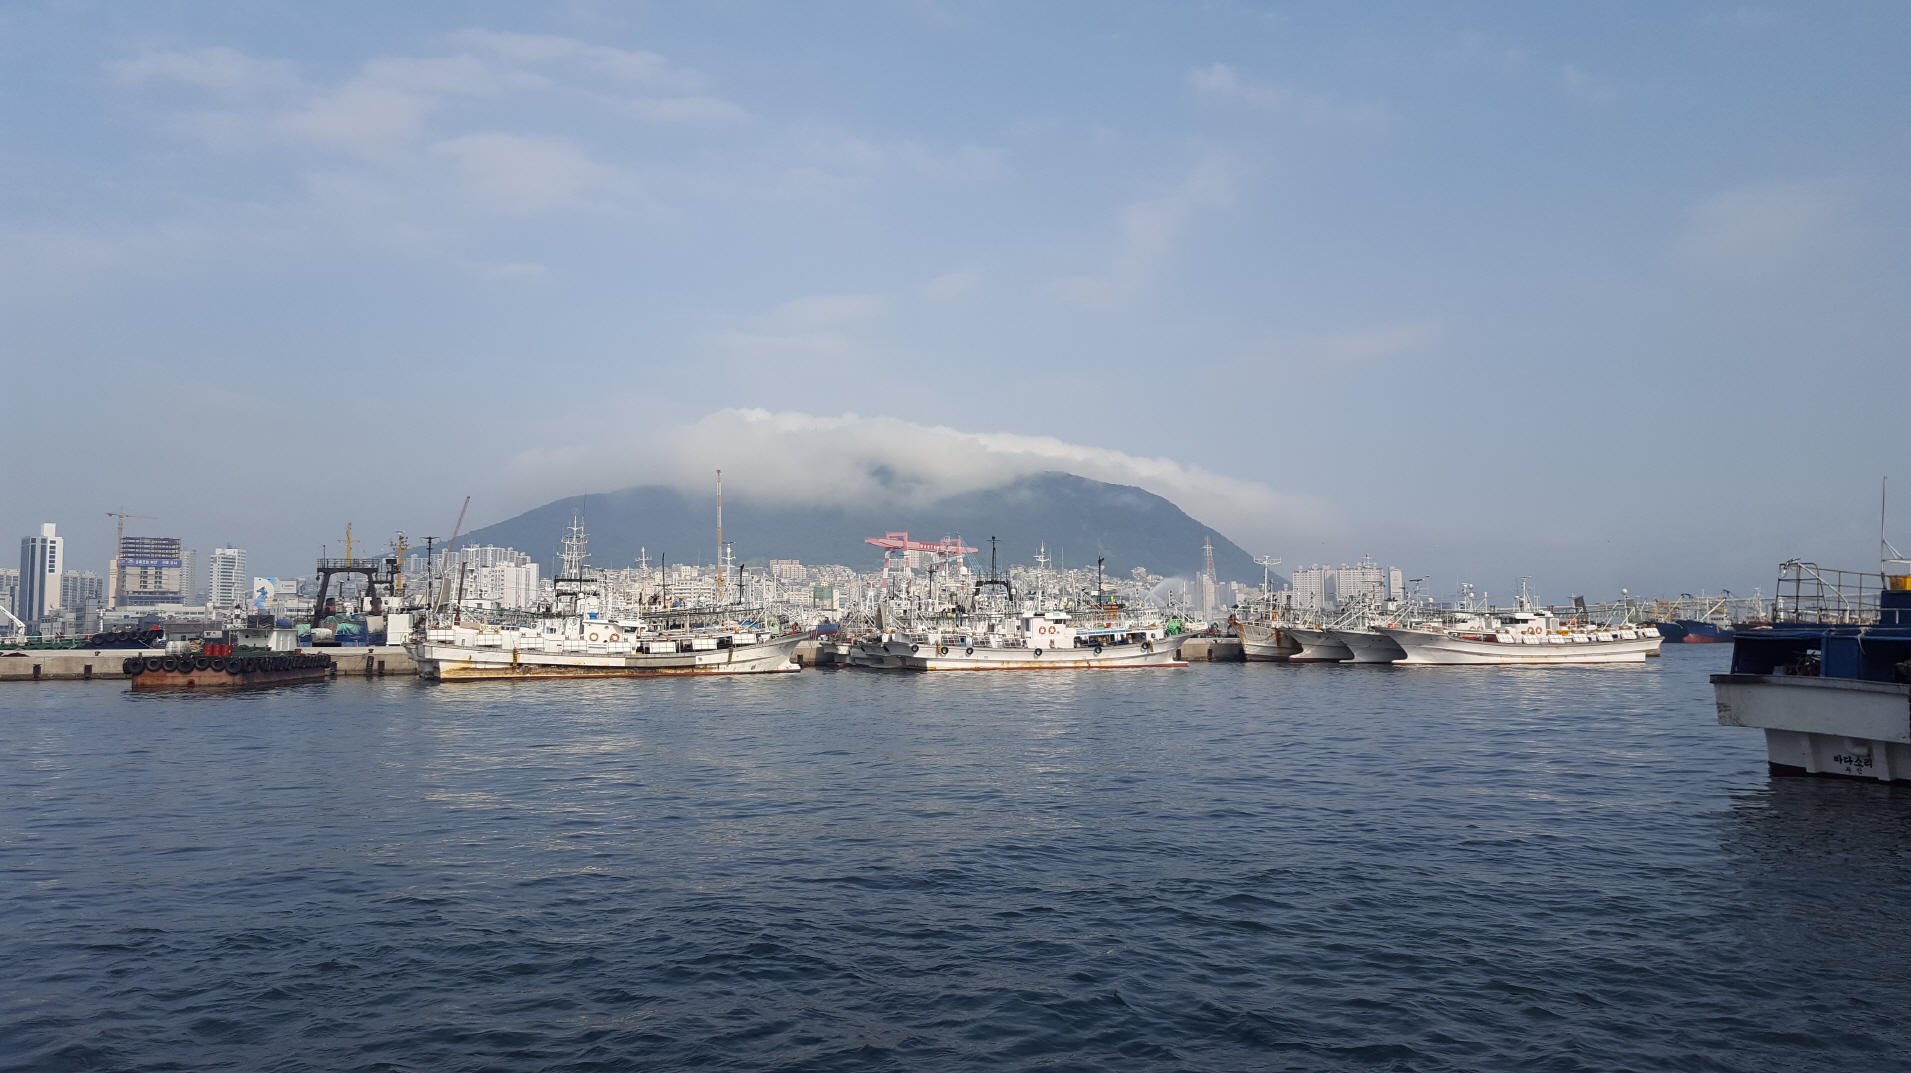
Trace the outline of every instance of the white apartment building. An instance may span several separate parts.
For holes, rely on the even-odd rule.
[[[64,568],[63,537],[57,536],[55,523],[44,523],[38,536],[22,537],[19,573],[19,584],[14,614],[29,623],[34,623],[61,607],[61,589],[60,578]]]
[[[539,565],[528,561],[521,564],[503,564],[470,568],[466,576],[466,598],[470,600],[494,601],[498,607],[507,609],[528,610],[536,607],[539,597]]]
[[[91,616],[104,607],[106,599],[106,578],[93,571],[64,571],[60,577],[61,608],[75,613],[85,618]]]
[[[249,602],[251,595],[250,576],[247,570],[247,553],[242,549],[224,547],[215,549],[210,553],[208,564],[208,605],[216,609],[229,609]]]

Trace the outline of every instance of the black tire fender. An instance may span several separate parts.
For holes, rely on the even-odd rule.
[[[917,644],[910,644],[910,652],[913,654],[919,652],[920,646]]]
[[[1095,644],[1092,649],[1093,653],[1096,655],[1101,655],[1103,648],[1103,646],[1099,644]]]
[[[973,656],[974,652],[974,648],[971,646],[965,648],[965,655],[969,656]]]
[[[1035,648],[1032,653],[1034,658],[1041,658],[1044,650],[1040,648]]]

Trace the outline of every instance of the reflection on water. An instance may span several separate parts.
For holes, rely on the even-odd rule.
[[[0,719],[2,934],[0,1061],[22,1068],[840,1069],[845,1068],[1752,1069],[1903,1065],[1907,806],[1901,788],[1767,779],[1758,736],[1715,725],[1706,678],[1723,653],[1674,651],[1642,668],[1437,669],[1215,664],[1178,671],[896,675],[845,671],[727,680],[439,686],[386,679],[227,697],[133,697],[106,683],[19,688]]]

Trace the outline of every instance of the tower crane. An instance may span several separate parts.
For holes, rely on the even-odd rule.
[[[157,520],[154,516],[139,515],[126,512],[122,510],[117,512],[106,512],[106,516],[117,518],[116,542],[113,549],[114,575],[112,579],[114,590],[110,602],[114,607],[118,607],[118,600],[124,592],[124,567],[121,563],[121,549],[123,545],[125,520],[130,519]]]

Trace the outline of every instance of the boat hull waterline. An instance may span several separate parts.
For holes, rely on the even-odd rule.
[[[1354,653],[1349,646],[1326,630],[1303,629],[1288,627],[1281,631],[1301,647],[1290,657],[1289,662],[1300,663],[1333,662],[1345,662],[1354,659]]]
[[[1404,659],[1406,654],[1399,644],[1386,635],[1375,630],[1347,629],[1336,628],[1324,631],[1333,639],[1339,642],[1351,652],[1351,658],[1345,662],[1357,664],[1388,664]]]
[[[510,680],[557,678],[602,678],[767,673],[790,673],[801,669],[791,656],[808,635],[798,633],[752,644],[716,649],[668,653],[544,652],[502,647],[468,646],[437,642],[412,643],[404,647],[418,665],[420,677],[445,681]]]

